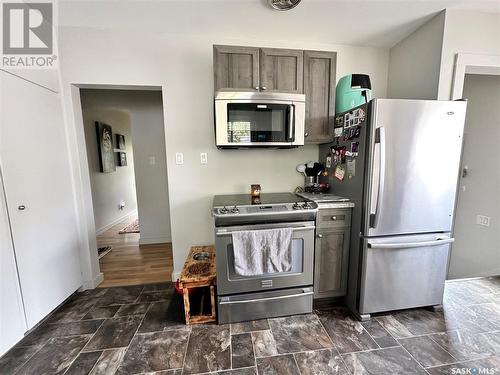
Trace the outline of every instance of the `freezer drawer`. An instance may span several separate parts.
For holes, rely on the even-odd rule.
[[[306,287],[304,288],[298,288],[274,291],[247,294],[230,296],[223,296],[218,298],[218,323],[223,324],[268,318],[282,316],[310,313],[312,312],[313,298],[313,287]]]
[[[359,314],[369,314],[378,312],[442,304],[450,246],[454,239],[447,234],[428,234],[424,235],[417,235],[363,239],[363,261],[359,307]]]

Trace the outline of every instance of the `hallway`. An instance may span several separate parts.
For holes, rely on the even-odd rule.
[[[139,245],[140,233],[134,233],[118,234],[119,230],[126,226],[131,220],[126,220],[117,224],[101,234],[97,236],[97,241],[98,247],[108,246],[112,246],[112,251],[99,260],[101,272],[104,274],[104,280],[98,287],[106,287],[130,285],[135,285],[171,281],[171,276],[173,268],[172,253],[171,243],[144,245]]]

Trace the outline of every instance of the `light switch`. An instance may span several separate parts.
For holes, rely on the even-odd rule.
[[[201,164],[206,165],[208,162],[208,157],[206,152],[202,152],[201,154],[200,152],[200,160]]]
[[[149,159],[149,164],[151,165],[155,165],[156,162],[155,157],[156,156],[150,156]]]
[[[477,215],[476,218],[476,224],[483,226],[489,227],[490,225],[490,217],[482,215]]]
[[[178,165],[182,165],[184,163],[183,160],[183,153],[176,153],[176,158],[175,158],[177,166]]]

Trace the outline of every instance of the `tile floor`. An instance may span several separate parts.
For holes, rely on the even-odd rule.
[[[343,308],[337,308],[317,311],[311,314],[226,325],[201,325],[190,327],[184,326],[181,299],[173,293],[170,283],[99,289],[78,294],[52,315],[44,324],[28,335],[0,360],[0,374],[159,374],[170,375],[214,373],[232,375],[269,374],[423,374],[433,375],[458,373],[456,369],[482,368],[470,373],[500,374],[500,277],[447,283],[444,310],[440,312],[418,309],[379,315],[364,323],[353,320]]]

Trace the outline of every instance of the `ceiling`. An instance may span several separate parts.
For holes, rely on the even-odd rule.
[[[272,34],[284,40],[290,39],[326,43],[381,47],[390,47],[408,35],[444,8],[497,13],[500,19],[500,0],[309,0],[304,0],[293,10],[282,12],[271,9],[265,0],[60,0],[58,4],[59,8],[59,25],[70,27],[113,28],[145,31],[158,34],[218,35],[239,37],[243,35],[257,39],[266,39]]]

